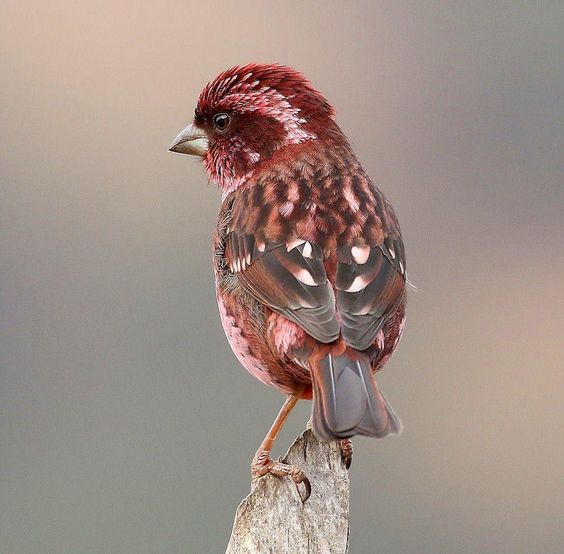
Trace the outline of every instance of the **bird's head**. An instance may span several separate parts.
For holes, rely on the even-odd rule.
[[[203,159],[210,178],[226,193],[235,189],[247,179],[260,163],[267,161],[274,153],[287,146],[321,138],[334,129],[334,110],[324,97],[316,91],[305,77],[291,68],[279,65],[251,64],[232,68],[222,73],[205,87],[201,93],[196,107],[193,123],[184,129],[175,139],[170,147],[171,151],[199,156]]]

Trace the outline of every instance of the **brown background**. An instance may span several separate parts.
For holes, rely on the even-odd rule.
[[[563,287],[563,2],[334,2],[42,1],[1,1],[0,10],[0,169],[1,189],[0,552],[7,554],[219,553],[226,543],[235,507],[248,488],[248,462],[283,399],[241,370],[222,335],[214,299],[209,246],[220,196],[196,161],[167,153],[167,144],[190,119],[199,90],[218,72],[237,63],[278,60],[301,69],[337,108],[338,118],[371,176],[391,198],[402,221],[410,275],[420,292],[411,295],[407,331],[401,346],[381,377],[381,385],[403,419],[406,432],[398,439],[357,440],[352,476],[352,553],[552,553],[564,551],[562,487]],[[293,416],[277,450],[281,452],[305,423],[310,405],[305,403]]]

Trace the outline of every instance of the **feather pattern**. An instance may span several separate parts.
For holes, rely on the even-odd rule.
[[[385,254],[382,246],[370,248],[368,258],[362,263],[358,263],[351,254],[351,248],[343,247],[339,249],[339,261],[337,269],[335,286],[337,290],[336,299],[342,319],[342,332],[344,340],[355,349],[363,351],[370,347],[388,317],[394,313],[403,299],[405,280],[403,273],[400,269],[405,264],[398,244],[402,241],[395,240],[398,255],[392,261]]]
[[[259,301],[298,324],[311,336],[323,343],[331,342],[341,336],[348,345],[358,350],[366,350],[373,344],[378,333],[403,300],[405,288],[405,254],[395,215],[381,194],[370,182],[351,153],[344,148],[328,162],[326,153],[302,148],[299,155],[286,160],[280,155],[276,171],[262,173],[235,193],[231,205],[230,232],[226,239],[227,264],[236,275],[239,283]],[[277,207],[289,203],[295,207],[289,215]]]
[[[288,250],[287,245],[267,242],[263,251],[257,250],[255,237],[248,235],[239,235],[235,230],[227,236],[226,249],[227,264],[237,274],[238,282],[260,302],[298,324],[313,337],[323,343],[332,342],[338,338],[340,330],[336,318],[334,294],[324,268],[321,249],[316,246],[312,251],[312,257],[305,257],[303,253],[306,242]]]
[[[204,88],[196,108],[193,125],[207,136],[209,146],[202,159],[210,177],[223,190],[223,200],[214,241],[214,260],[218,303],[225,333],[240,362],[257,378],[287,393],[299,391],[303,398],[314,398],[314,430],[324,438],[338,438],[360,433],[378,437],[400,429],[400,423],[371,376],[383,366],[396,347],[403,330],[405,318],[406,261],[399,224],[391,204],[368,177],[334,118],[333,107],[300,73],[280,65],[251,64],[226,70]],[[230,125],[218,130],[213,121],[219,113]]]

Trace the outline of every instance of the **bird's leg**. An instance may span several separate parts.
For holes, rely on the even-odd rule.
[[[298,485],[303,482],[305,489],[305,495],[297,488],[303,503],[307,500],[311,493],[311,486],[309,480],[305,476],[301,468],[272,460],[270,456],[274,443],[285,421],[293,408],[301,396],[301,392],[289,395],[256,453],[251,464],[251,474],[253,478],[258,478],[270,473],[279,477],[289,476]]]
[[[349,469],[351,465],[352,461],[353,451],[353,444],[351,438],[345,438],[347,439],[342,439],[338,441],[339,446],[343,462],[346,468]]]

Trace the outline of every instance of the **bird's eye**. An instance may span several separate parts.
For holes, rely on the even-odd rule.
[[[218,113],[213,118],[213,123],[216,129],[221,132],[226,130],[230,126],[231,119],[229,115],[225,113]]]

